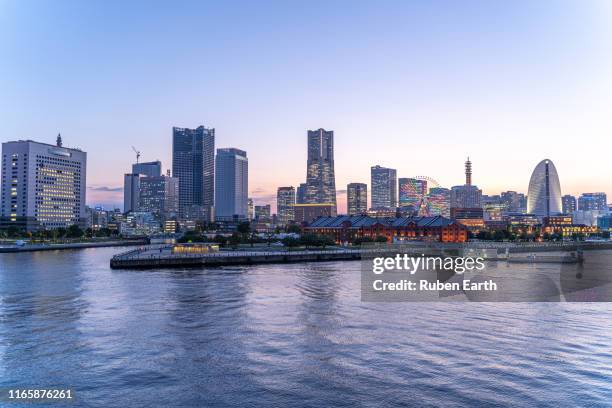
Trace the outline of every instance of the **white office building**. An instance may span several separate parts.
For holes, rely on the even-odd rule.
[[[29,231],[44,229],[66,228],[74,223],[84,227],[86,222],[85,208],[86,192],[86,169],[87,153],[77,149],[62,147],[61,138],[58,134],[57,146],[28,140],[2,143],[2,163],[0,227],[7,228],[12,226]]]
[[[231,218],[247,219],[248,215],[248,161],[246,152],[235,148],[223,148],[217,150],[215,169],[215,211],[217,219],[221,220]]]

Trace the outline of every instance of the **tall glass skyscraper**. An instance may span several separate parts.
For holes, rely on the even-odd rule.
[[[128,173],[124,175],[124,201],[123,212],[126,213],[130,212],[139,211],[140,182],[140,178],[139,174]]]
[[[365,214],[367,211],[367,185],[363,183],[351,183],[347,185],[347,209],[348,215],[356,215]]]
[[[184,216],[188,213],[201,213],[210,221],[213,215],[214,198],[215,166],[214,162],[215,130],[200,126],[195,129],[173,127],[173,153],[172,176],[179,179],[179,206],[181,215]],[[194,207],[200,210],[193,211]]]
[[[297,187],[296,192],[296,203],[299,204],[305,204],[306,202],[306,195],[307,185],[306,183],[302,183]]]
[[[144,177],[140,178],[140,192],[138,204],[138,211],[146,212],[150,212],[163,219],[167,219],[178,215],[178,203],[179,183],[177,178],[162,176],[156,176],[154,177]]]
[[[291,221],[295,220],[295,216],[296,190],[292,185],[288,187],[279,187],[277,191],[277,210],[278,220],[281,225],[286,225]]]
[[[396,170],[379,166],[379,165],[371,167],[371,207],[375,209],[386,208],[395,208],[397,205],[397,179]]]
[[[248,219],[248,160],[246,152],[242,150],[234,148],[219,148],[217,152],[215,168],[215,216],[219,219],[225,219],[235,217],[242,219]]]
[[[529,184],[528,195],[527,212],[540,217],[545,217],[560,214],[562,210],[561,191],[559,179],[556,169],[552,161],[545,159],[540,162],[533,171]]]
[[[333,131],[327,131],[323,129],[319,129],[313,131],[309,130],[307,135],[308,139],[307,178],[306,182],[305,203],[310,204],[328,203],[336,206],[335,172],[334,174],[334,136]]]

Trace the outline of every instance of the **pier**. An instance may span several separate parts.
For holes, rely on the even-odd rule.
[[[138,249],[114,256],[110,262],[111,269],[126,268],[183,267],[201,266],[210,267],[232,265],[243,265],[273,263],[308,262],[346,260],[361,260],[362,251],[354,249],[307,250],[299,251],[223,251],[205,254],[171,253],[171,246],[163,246],[161,247],[150,247]]]
[[[172,245],[146,246],[116,255],[109,261],[112,269],[141,269],[163,267],[213,267],[231,265],[244,265],[274,263],[309,262],[352,260],[360,260],[364,256],[388,256],[397,253],[409,253],[415,256],[423,255],[430,256],[464,256],[483,257],[487,260],[506,260],[502,253],[563,252],[582,250],[601,250],[612,249],[612,242],[597,242],[521,243],[485,243],[451,244],[416,242],[397,245],[389,244],[376,245],[359,248],[338,248],[318,250],[286,250],[282,249],[258,250],[225,250],[203,254],[183,253],[172,253]]]

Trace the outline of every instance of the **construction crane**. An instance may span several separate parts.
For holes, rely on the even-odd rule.
[[[137,164],[138,164],[141,153],[141,152],[137,150],[134,146],[132,146],[132,150],[136,153]]]

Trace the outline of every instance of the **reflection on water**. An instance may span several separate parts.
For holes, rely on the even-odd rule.
[[[606,406],[612,399],[612,334],[608,323],[612,317],[612,305],[605,303],[361,303],[360,262],[322,263],[179,270],[131,271],[109,270],[108,258],[123,249],[96,249],[20,254],[0,254],[0,387],[72,387],[81,407],[128,406],[132,407],[201,406],[405,406],[416,405],[473,406],[479,403],[518,406]]]

